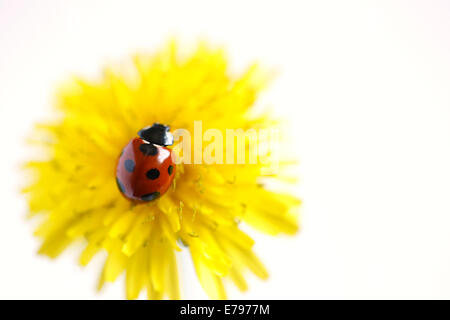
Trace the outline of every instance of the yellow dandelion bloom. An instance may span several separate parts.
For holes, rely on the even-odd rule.
[[[274,123],[266,116],[251,111],[259,93],[267,83],[268,77],[256,64],[238,76],[230,75],[224,51],[201,44],[189,55],[181,55],[174,41],[168,45],[153,55],[135,55],[126,66],[106,69],[101,79],[96,81],[75,79],[62,88],[57,105],[58,116],[47,123],[38,125],[31,140],[44,148],[44,158],[26,163],[31,173],[31,181],[24,190],[29,203],[30,216],[41,215],[42,221],[35,233],[43,241],[39,252],[53,258],[57,256],[74,242],[84,243],[85,247],[80,256],[80,262],[84,267],[99,251],[106,251],[107,256],[99,281],[99,288],[106,282],[114,282],[120,274],[126,272],[126,298],[136,299],[144,288],[149,299],[180,299],[176,251],[189,250],[201,285],[212,299],[226,299],[223,280],[230,279],[241,290],[248,289],[244,276],[248,269],[263,280],[268,277],[267,271],[252,250],[254,241],[239,228],[241,221],[270,234],[286,233],[293,234],[298,230],[296,212],[300,201],[288,194],[268,190],[261,181],[261,170],[268,163],[244,164],[215,163],[211,164],[179,164],[171,189],[154,201],[139,203],[131,201],[122,196],[116,184],[116,164],[121,151],[140,129],[155,123],[169,124],[172,131],[179,128],[194,132],[194,121],[202,121],[203,129],[214,128],[225,134],[227,129],[268,128]],[[279,180],[279,176],[275,173],[265,178]],[[209,147],[204,142],[201,151]]]

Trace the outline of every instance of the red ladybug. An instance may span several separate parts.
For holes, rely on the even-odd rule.
[[[123,150],[119,157],[116,172],[116,182],[121,193],[127,198],[138,202],[155,200],[166,192],[170,186],[175,175],[176,166],[172,159],[172,155],[171,150],[165,147],[173,144],[173,136],[169,131],[169,127],[156,123],[150,127],[146,127],[138,132],[139,138],[132,139]]]

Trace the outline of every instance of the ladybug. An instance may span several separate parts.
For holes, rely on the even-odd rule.
[[[121,193],[128,199],[139,202],[148,202],[156,199],[166,192],[170,186],[175,176],[176,166],[172,159],[172,151],[165,147],[173,144],[173,136],[169,131],[170,127],[157,123],[144,128],[138,132],[138,137],[132,139],[124,148],[118,159],[116,171],[116,179],[117,185]]]

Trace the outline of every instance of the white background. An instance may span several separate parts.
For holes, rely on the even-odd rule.
[[[0,0],[0,140],[1,144],[0,173],[0,298],[120,299],[124,297],[122,280],[98,294],[94,289],[100,268],[101,256],[84,270],[76,264],[78,249],[70,250],[54,261],[37,255],[38,241],[32,235],[33,223],[25,220],[26,205],[17,191],[23,181],[18,166],[27,153],[23,141],[33,123],[47,117],[56,85],[73,73],[89,76],[96,75],[105,63],[122,59],[136,50],[157,48],[172,34],[189,43],[200,37],[227,47],[235,67],[240,68],[256,58],[280,71],[280,75],[263,99],[291,118],[295,140],[292,149],[301,159],[301,183],[298,193],[304,201],[301,233],[293,238],[272,238],[252,232],[257,241],[256,249],[272,275],[266,283],[250,277],[250,290],[243,295],[234,289],[229,289],[230,297],[251,299],[348,298],[450,298],[450,5],[448,1],[188,1],[36,1]],[[183,297],[206,298],[196,279],[188,255],[182,255]]]

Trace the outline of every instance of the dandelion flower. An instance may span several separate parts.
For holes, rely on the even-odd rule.
[[[189,250],[199,281],[206,292],[212,299],[226,299],[224,280],[229,279],[241,290],[247,290],[245,275],[249,270],[262,279],[269,277],[266,269],[252,250],[254,241],[239,228],[241,222],[273,235],[282,233],[295,234],[298,228],[296,214],[300,201],[288,194],[267,189],[262,179],[279,181],[280,177],[275,173],[264,178],[260,171],[268,164],[184,163],[179,164],[170,189],[154,201],[138,202],[128,199],[122,195],[116,183],[116,169],[118,156],[130,140],[136,137],[139,130],[154,123],[168,124],[171,131],[181,128],[194,132],[194,121],[202,121],[203,129],[214,128],[223,133],[228,129],[270,128],[273,123],[267,115],[255,113],[252,108],[260,91],[267,85],[268,76],[255,64],[239,75],[230,75],[224,51],[201,43],[190,54],[182,55],[174,41],[154,54],[137,54],[124,66],[106,68],[100,80],[91,81],[75,78],[62,87],[58,96],[54,118],[45,123],[37,125],[30,140],[43,150],[43,159],[29,161],[26,165],[30,173],[30,181],[24,189],[29,205],[30,216],[40,216],[41,220],[35,234],[43,240],[39,252],[52,258],[56,257],[73,243],[84,244],[79,260],[84,267],[97,253],[106,252],[106,257],[99,281],[99,289],[106,282],[114,282],[122,273],[126,274],[126,298],[135,300],[144,289],[149,299],[180,298],[179,282],[176,251]],[[209,145],[204,143],[200,150],[205,150]]]

